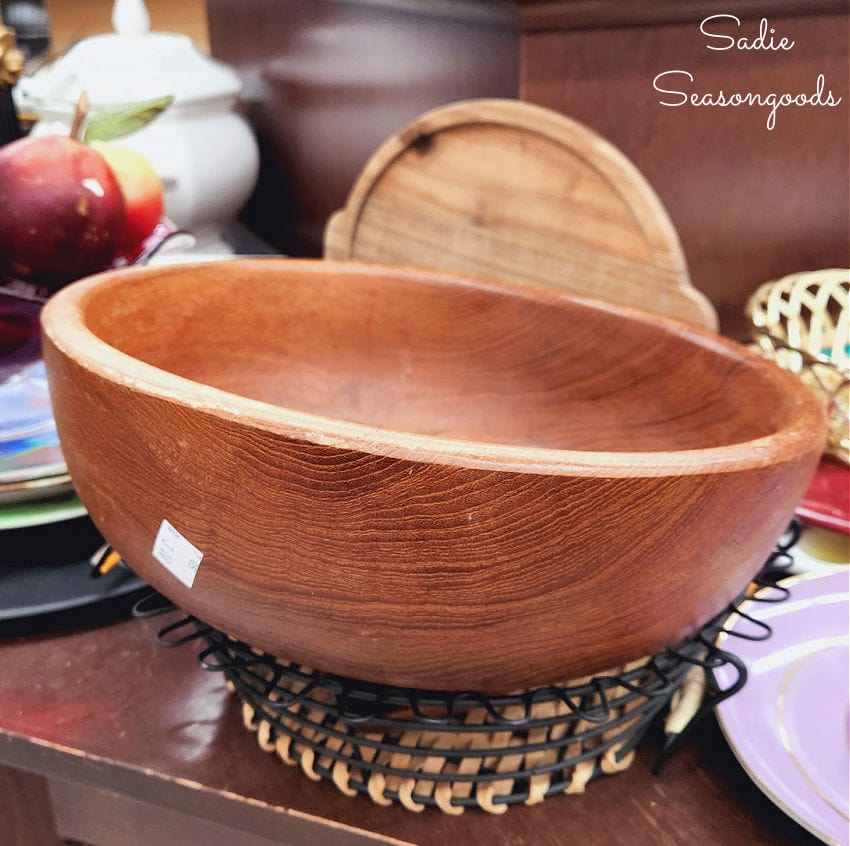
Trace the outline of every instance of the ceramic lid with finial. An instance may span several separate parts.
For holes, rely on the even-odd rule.
[[[20,92],[25,103],[37,106],[39,102],[75,104],[81,92],[85,90],[93,106],[133,102],[169,95],[174,96],[176,105],[235,97],[242,87],[235,70],[203,54],[186,35],[150,31],[150,21],[144,0],[115,0],[112,13],[113,32],[87,38],[77,43],[61,58],[20,83]]]

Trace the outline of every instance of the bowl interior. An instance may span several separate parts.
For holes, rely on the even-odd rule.
[[[701,332],[549,292],[485,285],[426,273],[317,262],[255,261],[172,267],[115,275],[92,288],[82,304],[85,327],[107,344],[154,367],[221,390],[295,410],[386,429],[479,442],[573,450],[641,452],[700,449],[729,445],[771,435],[787,418],[787,404],[757,358]]]

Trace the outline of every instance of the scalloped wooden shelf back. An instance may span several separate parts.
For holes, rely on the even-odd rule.
[[[518,101],[473,99],[425,113],[383,144],[369,161],[354,184],[344,208],[332,215],[325,232],[325,257],[412,266],[530,282],[665,315],[703,328],[717,329],[717,315],[708,300],[691,285],[678,236],[660,200],[636,167],[615,147],[583,125],[553,111]]]

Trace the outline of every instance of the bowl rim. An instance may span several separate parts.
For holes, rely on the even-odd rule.
[[[731,356],[758,368],[761,376],[789,402],[788,423],[771,434],[746,441],[708,448],[650,452],[609,452],[530,447],[412,433],[325,416],[246,397],[182,377],[135,358],[106,343],[85,325],[85,303],[95,290],[170,273],[212,268],[224,273],[233,262],[197,262],[110,270],[75,282],[58,291],[47,302],[41,315],[43,335],[60,353],[106,380],[199,412],[293,440],[409,461],[509,473],[608,478],[638,478],[742,471],[796,460],[816,447],[820,450],[826,435],[826,418],[816,397],[797,379],[742,345],[713,333],[662,316],[532,284],[409,267],[360,262],[265,257],[233,260],[246,269],[262,267],[265,272],[283,267],[299,273],[374,274],[410,281],[412,276],[440,284],[470,286],[555,304],[566,301],[640,322],[651,322],[661,329],[727,357]]]

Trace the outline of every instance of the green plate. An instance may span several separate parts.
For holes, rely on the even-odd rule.
[[[24,528],[54,523],[81,517],[87,513],[85,508],[77,496],[73,493],[64,497],[38,502],[25,502],[0,506],[0,531]]]

